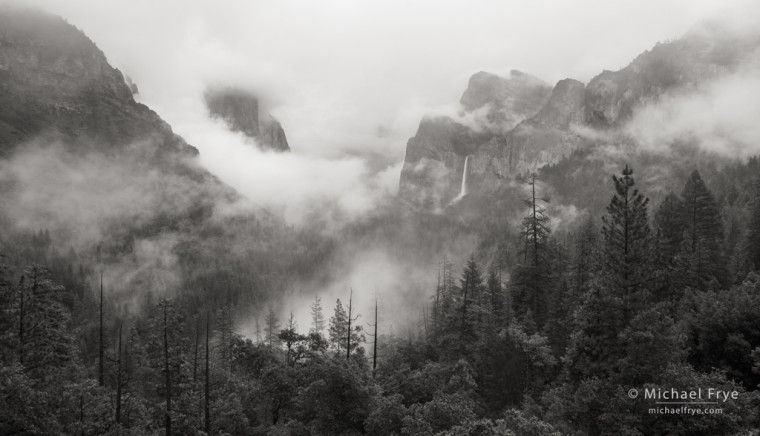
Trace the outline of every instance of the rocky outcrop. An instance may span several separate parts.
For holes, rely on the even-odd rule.
[[[279,121],[261,109],[257,98],[244,90],[231,88],[227,89],[211,89],[206,92],[204,97],[209,114],[213,117],[224,120],[229,129],[236,132],[240,132],[257,143],[263,149],[267,150],[286,151],[290,150],[284,131]]]
[[[523,120],[536,114],[550,97],[551,89],[547,84],[530,75],[513,70],[507,78],[483,72],[473,75],[460,101],[461,111],[458,117],[427,118],[422,121],[416,135],[408,141],[405,160],[401,175],[399,195],[409,202],[433,209],[445,206],[460,193],[462,174],[466,157],[477,153],[480,148],[489,146]]]
[[[481,145],[489,141],[492,136],[489,132],[478,132],[448,117],[423,119],[416,135],[408,141],[404,165],[402,169],[399,193],[402,197],[416,204],[423,205],[427,208],[435,208],[443,206],[459,193],[462,173],[466,156],[472,153]]]
[[[461,98],[460,103],[465,112],[475,112],[483,108],[487,110],[484,121],[484,127],[492,131],[507,132],[521,121],[535,114],[546,100],[550,92],[550,86],[541,80],[531,75],[513,69],[508,77],[502,77],[486,72],[478,72],[471,77],[467,88]]]
[[[500,180],[511,176],[528,174],[547,164],[555,164],[567,156],[580,146],[581,140],[572,130],[571,126],[582,122],[584,105],[585,87],[581,82],[571,79],[564,79],[555,86],[549,99],[536,115],[522,122],[505,135],[495,138],[484,146],[479,148],[473,156],[470,169],[471,179],[471,186],[482,186],[495,187]]]

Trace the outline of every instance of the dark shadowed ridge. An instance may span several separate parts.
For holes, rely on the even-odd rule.
[[[227,88],[225,89],[208,89],[204,96],[207,109],[212,117],[223,119],[230,130],[243,133],[247,137],[254,140],[263,150],[273,150],[283,152],[290,151],[284,131],[280,123],[268,113],[262,110],[258,99],[253,95],[241,89]]]
[[[173,132],[170,126],[148,107],[135,101],[131,90],[120,71],[110,66],[101,50],[79,30],[59,17],[39,11],[5,6],[0,9],[0,153],[7,156],[18,144],[42,135],[68,142],[97,143],[99,147],[120,150],[137,141],[151,141],[154,145],[151,158],[164,161],[172,156],[193,157],[199,152]]]

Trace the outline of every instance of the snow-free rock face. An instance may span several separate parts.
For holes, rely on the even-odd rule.
[[[469,154],[468,193],[485,192],[548,165],[557,164],[576,150],[590,145],[593,140],[582,138],[577,132],[591,129],[614,132],[630,120],[640,105],[656,102],[664,96],[697,88],[707,81],[735,72],[750,59],[759,59],[760,39],[756,33],[742,34],[728,29],[704,25],[695,28],[682,38],[658,45],[640,55],[620,71],[605,71],[593,78],[587,85],[572,79],[560,80],[545,99],[536,78],[514,71],[507,80],[487,73],[478,73],[471,78],[468,88],[461,100],[465,116],[458,122],[459,128],[457,147],[451,147],[452,140],[445,137],[446,128],[432,136],[433,129],[423,129],[424,120],[415,138],[409,140],[406,158],[400,180],[399,195],[413,205],[427,209],[447,206],[460,190],[464,161]],[[468,129],[482,133],[468,135],[460,132]],[[539,100],[541,104],[534,109],[532,104]]]
[[[586,91],[584,116],[587,123],[593,127],[606,128],[619,126],[631,117],[637,105],[657,100],[663,94],[672,90],[693,87],[722,75],[733,72],[748,59],[757,58],[759,42],[757,34],[747,35],[725,28],[709,24],[697,26],[681,38],[667,43],[661,43],[636,57],[628,66],[617,71],[604,71],[589,82]]]
[[[261,110],[258,99],[246,91],[231,88],[220,90],[216,89],[208,90],[205,95],[205,102],[211,116],[223,119],[230,130],[242,133],[249,138],[253,139],[263,149],[267,150],[286,151],[290,150],[284,131],[280,123],[269,114]]]
[[[132,91],[119,71],[109,65],[103,53],[83,33],[60,18],[46,13],[7,6],[0,6],[0,156],[10,154],[17,145],[40,135],[49,135],[68,143],[77,143],[79,147],[90,144],[118,151],[138,141],[152,141],[155,145],[150,151],[155,159],[165,160],[171,155],[196,155],[197,151],[174,133],[168,124],[146,106],[135,101]]]
[[[536,77],[513,69],[508,77],[502,77],[486,72],[478,72],[470,78],[468,86],[460,100],[463,109],[467,112],[473,112],[485,108],[487,111],[485,115],[485,127],[490,130],[506,132],[513,128],[519,122],[535,114],[541,107],[548,97],[551,89],[549,85]]]
[[[495,186],[500,180],[511,176],[528,174],[547,164],[555,164],[578,148],[581,140],[569,127],[583,120],[584,91],[585,87],[582,83],[572,79],[564,79],[555,86],[549,99],[535,116],[523,121],[505,135],[497,137],[478,149],[471,162],[470,172],[473,185]]]
[[[507,78],[483,72],[473,75],[460,101],[461,111],[457,119],[450,117],[427,118],[422,121],[416,135],[408,141],[405,162],[402,169],[399,193],[407,201],[433,209],[445,206],[460,193],[462,174],[466,157],[510,130],[520,122],[538,112],[550,96],[551,88],[538,78],[513,70]]]
[[[478,132],[447,117],[425,119],[421,122],[416,135],[408,141],[405,161],[401,174],[399,193],[402,197],[427,208],[436,208],[444,205],[459,193],[464,162],[467,155],[473,153],[478,146],[487,142],[493,136],[488,132]]]

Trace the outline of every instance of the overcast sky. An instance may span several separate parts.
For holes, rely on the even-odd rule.
[[[33,0],[45,9],[60,15],[86,32],[113,63],[136,81],[144,100],[172,123],[181,123],[188,99],[197,99],[207,83],[244,85],[266,95],[274,113],[282,122],[294,149],[302,153],[334,156],[347,150],[374,150],[396,159],[402,158],[406,139],[413,134],[424,107],[456,103],[471,74],[480,70],[504,72],[515,67],[552,83],[569,76],[585,82],[604,69],[618,69],[657,42],[678,37],[696,23],[738,2],[681,0],[629,1],[590,0],[574,1],[439,1],[299,1],[277,0],[252,1],[124,0],[115,1],[69,0]],[[379,125],[392,134],[377,139]]]
[[[203,164],[257,203],[284,208],[292,219],[315,207],[310,202],[333,202],[349,213],[370,210],[375,198],[395,191],[407,140],[414,135],[422,115],[456,106],[471,74],[481,70],[504,74],[513,68],[528,72],[552,84],[568,76],[586,82],[604,69],[619,69],[659,41],[677,38],[698,22],[731,10],[741,11],[742,0],[706,1],[702,0],[456,1],[429,0],[335,1],[248,0],[206,1],[173,0],[30,0],[34,4],[59,15],[84,31],[105,53],[111,63],[133,79],[140,89],[139,99],[158,112],[183,137],[200,149]],[[262,97],[282,124],[294,152],[286,157],[250,151],[241,137],[208,120],[201,96],[208,85],[231,85],[249,88]]]

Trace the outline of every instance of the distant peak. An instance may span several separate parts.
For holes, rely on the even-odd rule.
[[[460,99],[460,103],[466,112],[473,112],[485,107],[487,111],[483,124],[490,130],[497,132],[506,132],[512,128],[521,121],[534,115],[549,97],[551,88],[548,84],[534,76],[517,70],[513,70],[505,77],[483,71],[474,74],[470,79],[467,88]]]
[[[252,92],[240,88],[228,87],[226,88],[209,88],[204,94],[204,98],[210,117],[223,119],[230,130],[241,133],[254,140],[264,149],[280,151],[290,151],[284,131],[277,120],[265,111],[261,110],[258,98]]]

